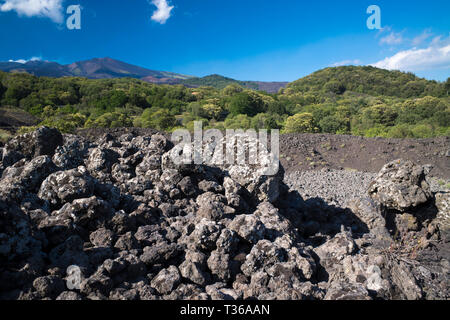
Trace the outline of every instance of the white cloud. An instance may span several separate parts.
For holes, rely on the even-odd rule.
[[[439,44],[442,40],[442,36],[440,35],[435,37],[434,37],[431,42],[431,45],[435,45]]]
[[[335,67],[350,65],[360,65],[361,63],[362,62],[358,59],[354,59],[356,60],[346,60],[334,63],[330,66]]]
[[[173,10],[174,6],[169,6],[168,1],[169,0],[152,0],[152,4],[156,6],[157,10],[154,11],[152,16],[151,19],[161,24],[165,24],[167,20],[171,17],[171,11]]]
[[[430,29],[426,29],[419,35],[414,38],[413,37],[412,44],[413,46],[417,46],[421,44],[430,37],[432,36],[431,30]]]
[[[375,63],[372,66],[390,70],[413,71],[417,71],[450,68],[450,43],[449,39],[443,41],[438,38],[434,40],[427,48],[414,48],[407,50],[401,51],[392,56]]]
[[[30,61],[40,61],[43,59],[39,57],[33,57],[27,60],[23,59],[13,60],[9,60],[9,62],[14,62],[24,64]]]
[[[401,33],[399,33],[391,32],[390,34],[380,39],[380,44],[397,45],[403,43],[404,40]]]
[[[38,17],[45,17],[49,18],[53,21],[59,23],[63,23],[63,9],[62,4],[63,0],[0,0],[0,11],[5,12],[12,11],[16,11],[19,16],[23,15],[29,17],[37,16]]]

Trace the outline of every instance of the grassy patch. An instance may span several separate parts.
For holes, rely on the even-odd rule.
[[[9,132],[5,130],[0,129],[0,142],[6,143],[12,136],[13,135]]]

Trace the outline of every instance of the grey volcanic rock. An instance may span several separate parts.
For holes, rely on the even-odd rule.
[[[274,159],[267,155],[257,164],[179,165],[170,156],[179,152],[164,135],[135,136],[134,131],[118,131],[121,135],[105,134],[94,140],[72,135],[61,135],[53,129],[41,128],[30,134],[17,137],[3,148],[0,168],[0,299],[125,300],[215,299],[220,300],[259,299],[448,299],[449,248],[448,243],[448,192],[427,184],[428,169],[403,161],[390,163],[378,174],[343,171],[290,172],[283,183],[283,169],[272,175],[264,174]],[[215,145],[203,145],[210,150]]]
[[[58,130],[45,127],[41,127],[34,131],[12,139],[5,145],[3,152],[3,164],[9,166],[19,159],[24,157],[30,160],[35,157],[43,155],[51,156],[55,153],[55,149],[63,144],[63,136]]]
[[[13,199],[17,201],[21,201],[25,195],[26,192],[36,192],[39,188],[42,182],[52,173],[57,170],[55,165],[48,156],[39,156],[26,163],[22,160],[17,162],[12,166],[6,168],[0,181],[0,196],[6,199],[7,198]]]
[[[48,297],[46,296],[54,297],[58,296],[65,288],[65,284],[63,280],[59,277],[55,276],[46,276],[44,277],[40,277],[34,280],[33,282],[33,286],[41,297]]]
[[[438,222],[438,223],[443,230],[449,230],[450,228],[450,192],[438,192],[436,195],[435,200],[436,198],[435,204],[438,210],[437,218]]]
[[[114,234],[115,233],[110,230],[104,228],[100,228],[90,234],[90,241],[94,246],[99,247],[111,247],[113,243],[114,239]]]
[[[206,255],[200,252],[192,251],[187,251],[185,254],[185,261],[179,266],[180,272],[183,278],[187,279],[200,286],[204,286],[211,281],[210,275],[207,271],[206,263],[206,259],[207,259]]]
[[[235,217],[233,221],[228,225],[228,228],[234,231],[241,237],[250,243],[256,244],[260,240],[264,239],[265,227],[263,223],[259,220],[257,216],[253,215],[240,215]]]
[[[90,151],[89,157],[86,162],[86,166],[90,174],[95,177],[101,180],[107,180],[111,173],[112,167],[118,160],[118,154],[114,151],[110,149],[99,148],[95,148]]]
[[[199,207],[198,212],[197,210],[197,215],[202,218],[206,218],[210,220],[219,220],[223,219],[227,215],[231,215],[235,213],[234,209],[226,205],[227,200],[224,196],[219,194],[215,194],[211,192],[207,192],[198,196],[196,202]]]
[[[38,193],[38,196],[42,199],[49,201],[52,205],[57,206],[69,202],[76,199],[85,198],[92,196],[94,192],[95,183],[94,179],[90,176],[85,167],[80,166],[80,167],[66,171],[60,171],[53,174],[46,178],[46,179],[42,184]]]
[[[377,236],[389,238],[389,233],[386,227],[386,221],[383,214],[383,209],[376,205],[369,197],[359,199],[355,199],[349,202],[348,206],[358,217],[362,222],[366,224],[369,229],[373,234]]]
[[[421,298],[423,294],[421,288],[418,286],[415,278],[410,271],[410,267],[403,262],[399,262],[393,266],[392,271],[392,278],[394,283],[400,288],[402,293],[405,295],[406,299],[411,300],[417,300]]]
[[[178,268],[174,266],[170,266],[169,268],[161,270],[151,281],[151,286],[155,288],[160,294],[168,294],[174,290],[180,284],[181,278]]]
[[[415,164],[410,161],[396,160],[387,164],[383,167],[374,181],[369,185],[369,195],[387,208],[397,210],[403,212],[416,207],[429,201],[432,197],[430,187],[428,183],[425,179],[425,175],[424,168]]]
[[[64,135],[64,145],[58,146],[56,149],[52,159],[53,161],[58,167],[66,169],[72,169],[84,165],[84,159],[88,151],[89,143],[78,137],[73,135]]]
[[[359,284],[350,283],[342,282],[336,282],[329,288],[324,300],[371,300],[371,299],[367,290],[363,285]]]
[[[305,200],[317,198],[321,198],[330,205],[334,205],[342,207],[346,207],[351,200],[367,197],[367,190],[369,185],[376,176],[376,174],[365,172],[360,172],[341,170],[333,170],[311,171],[295,171],[286,173],[284,180],[287,185],[292,189],[298,191]]]
[[[71,301],[82,300],[82,299],[81,295],[76,292],[72,291],[63,291],[56,299],[56,300],[69,301]]]
[[[235,160],[234,164],[229,164],[225,163],[222,167],[236,183],[245,188],[250,194],[256,198],[258,202],[268,201],[273,203],[280,197],[280,185],[284,175],[284,171],[280,164],[278,168],[278,160],[274,154],[268,152],[267,148],[259,140],[239,134],[234,135],[235,141]],[[239,159],[244,158],[250,153],[249,159],[247,164],[240,164]],[[257,158],[251,156],[251,150],[256,147],[259,152]],[[218,144],[220,146],[227,143],[225,141],[219,141]],[[244,148],[236,147],[244,141]],[[274,174],[274,166],[279,169]],[[252,164],[253,160],[256,164]]]
[[[346,256],[351,255],[357,251],[357,247],[350,233],[343,231],[335,236],[334,238],[326,242],[314,250],[320,259],[322,265],[326,267],[333,267],[341,263]]]

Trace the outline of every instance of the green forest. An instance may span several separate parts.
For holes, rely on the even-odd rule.
[[[74,77],[57,78],[37,77],[27,74],[0,72],[0,104],[3,109],[22,110],[37,117],[42,125],[55,127],[68,134],[78,128],[105,127],[148,127],[168,131],[183,127],[192,130],[194,121],[202,121],[205,128],[230,129],[279,129],[284,133],[325,133],[358,135],[368,137],[423,138],[450,135],[450,78],[444,83],[417,78],[414,74],[379,69],[372,67],[356,67],[350,66],[324,69],[291,83],[275,95],[246,88],[237,83],[224,83],[222,78],[209,78],[208,84],[197,88],[188,88],[182,85],[157,85],[130,78],[96,80]]]

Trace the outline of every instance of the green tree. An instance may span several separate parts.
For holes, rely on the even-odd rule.
[[[343,119],[342,119],[336,115],[325,116],[322,120],[319,121],[319,126],[322,132],[327,133],[343,133],[348,131],[348,128],[349,124],[347,120]]]
[[[384,104],[376,105],[363,109],[363,121],[365,125],[365,129],[366,128],[372,127],[376,125],[393,126],[398,116],[397,111],[392,107],[388,106]]]
[[[202,113],[206,118],[211,119],[219,120],[220,119],[223,112],[223,110],[221,106],[215,104],[209,103],[204,105],[203,104],[202,110],[203,108],[203,112]]]
[[[94,120],[89,119],[86,123],[85,127],[98,127],[109,128],[126,127],[130,127],[134,124],[132,120],[127,114],[118,112],[113,112],[109,113],[106,113]]]
[[[399,124],[390,128],[387,134],[387,137],[392,138],[408,138],[412,137],[412,133],[409,125],[405,124]]]
[[[338,81],[334,80],[332,80],[325,85],[324,88],[326,92],[331,92],[335,94],[339,95],[343,94],[346,90],[346,88],[344,84]]]
[[[288,118],[287,118],[284,130],[285,133],[312,133],[317,132],[317,129],[314,124],[314,119],[312,114],[310,113],[300,113]]]
[[[434,131],[433,133],[433,128],[429,125],[423,124],[419,124],[421,125],[417,125],[412,128],[412,133],[413,137],[418,138],[428,138],[433,137]]]
[[[450,107],[445,110],[436,112],[433,117],[431,122],[439,126],[444,127],[450,127]]]
[[[445,111],[448,105],[440,99],[435,97],[427,96],[422,98],[406,100],[402,105],[398,120],[399,123],[417,124],[423,120],[433,117],[437,112]]]
[[[449,96],[450,94],[450,77],[448,77],[445,83],[445,87],[446,95]]]
[[[167,110],[161,109],[152,113],[150,109],[145,109],[141,117],[142,126],[146,128],[152,128],[162,130],[166,130],[176,125],[176,120],[174,116],[170,114]]]
[[[234,130],[241,129],[246,130],[251,128],[251,121],[252,119],[248,116],[244,114],[240,114],[234,117],[232,116],[227,117],[225,121],[224,125],[226,129],[236,129]]]
[[[270,103],[269,102],[267,112],[272,114],[276,114],[281,115],[286,113],[286,109],[284,104],[282,102],[278,101],[274,101]]]
[[[74,114],[70,114],[56,115],[52,117],[46,119],[39,124],[39,126],[47,126],[53,128],[55,128],[64,133],[73,133],[77,127],[78,128],[83,127],[86,120],[85,116],[79,113]]]
[[[236,84],[231,84],[227,86],[222,90],[222,94],[225,96],[231,96],[235,94],[240,93],[244,90],[243,89],[240,85]]]
[[[253,97],[246,93],[247,92],[243,92],[234,95],[231,99],[229,105],[229,110],[232,115],[236,116],[242,114],[252,117],[261,111],[259,106],[253,98]]]

